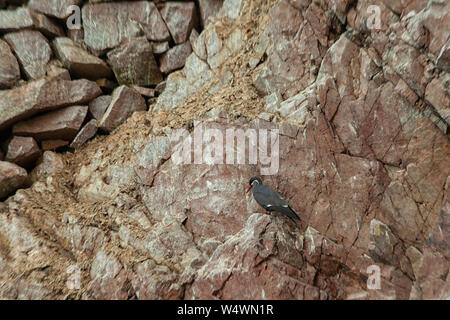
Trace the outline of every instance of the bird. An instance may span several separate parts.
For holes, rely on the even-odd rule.
[[[271,213],[273,211],[281,213],[294,220],[301,220],[299,216],[296,213],[290,206],[282,196],[268,186],[264,185],[261,179],[257,177],[252,177],[249,182],[250,187],[247,190],[246,195],[252,189],[253,196],[257,203],[267,211]]]

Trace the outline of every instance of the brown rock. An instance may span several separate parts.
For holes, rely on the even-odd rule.
[[[209,18],[217,15],[222,7],[224,0],[199,0],[198,3],[199,3],[200,19],[201,24],[203,28],[207,26],[209,22]]]
[[[88,4],[83,6],[82,13],[83,19],[84,39],[86,44],[95,51],[103,51],[107,49],[116,47],[125,40],[138,36],[142,29],[148,40],[159,41],[165,41],[169,39],[170,35],[155,6],[152,2],[144,1],[133,1],[129,2],[104,3],[96,4]]]
[[[41,142],[41,146],[42,150],[47,151],[53,151],[63,147],[68,146],[70,142],[68,141],[58,139],[56,140],[46,140]]]
[[[26,183],[27,179],[27,171],[19,166],[10,162],[0,161],[0,200],[8,196],[19,188],[23,187]]]
[[[163,18],[170,32],[170,33],[176,44],[180,44],[187,41],[191,33],[192,29],[198,25],[195,3],[193,2],[165,2],[160,5],[160,11]]]
[[[87,106],[72,106],[59,110],[50,112],[40,116],[19,123],[13,126],[13,130],[14,134],[33,137],[38,141],[59,139],[69,141],[74,138],[81,126],[87,114],[88,108]]]
[[[30,167],[39,158],[40,154],[40,150],[35,140],[31,137],[25,137],[15,136],[9,143],[7,148],[7,152],[6,156],[5,161],[11,162],[25,168]]]
[[[113,130],[121,124],[136,111],[146,111],[146,103],[143,97],[136,91],[125,86],[121,86],[114,90],[112,95],[111,102],[102,118],[99,123],[99,128],[109,132]]]
[[[30,12],[27,8],[20,7],[15,10],[0,10],[0,32],[7,32],[16,31],[20,29],[29,28],[33,27],[33,21]]]
[[[64,163],[62,159],[61,155],[55,153],[51,151],[45,151],[39,161],[39,163],[33,170],[30,175],[31,180],[34,182],[41,179],[51,176],[64,167]]]
[[[83,49],[77,46],[71,39],[60,37],[53,40],[53,45],[55,49],[55,53],[64,65],[71,73],[75,78],[86,78],[91,80],[95,80],[101,78],[109,78],[112,74],[111,70],[103,60],[92,55]]]
[[[187,57],[192,53],[191,42],[187,41],[184,43],[176,46],[172,48],[161,56],[159,60],[160,64],[160,69],[162,73],[167,74],[173,71],[184,67]]]
[[[11,51],[7,43],[0,39],[0,89],[8,88],[13,86],[20,78],[20,70],[19,65],[14,55]]]
[[[139,38],[133,39],[121,46],[113,50],[108,53],[108,59],[112,67],[118,81],[121,84],[144,86],[154,85],[158,83],[163,79],[153,55],[151,45],[144,36]]]
[[[104,96],[100,96],[93,100],[89,103],[89,110],[90,114],[97,120],[100,121],[109,105],[111,101],[111,96],[109,95],[102,95]]]
[[[49,44],[46,38],[38,31],[27,30],[6,34],[5,39],[15,53],[28,79],[37,79],[45,76],[47,64],[50,60],[52,52]]]
[[[80,147],[90,139],[96,135],[98,128],[97,124],[97,120],[93,119],[92,119],[80,130],[72,142],[70,146],[76,149]]]
[[[66,80],[52,81],[47,82],[41,89],[39,93],[38,105],[40,109],[57,108],[55,107],[66,106],[72,104],[85,104],[101,94],[101,89],[95,84],[97,83],[84,79],[69,81]]]
[[[45,36],[49,37],[64,36],[64,31],[63,29],[57,22],[50,18],[42,14],[35,12],[31,12],[31,17],[33,22],[34,28],[42,32]]]
[[[80,6],[83,0],[30,0],[28,4],[29,7],[34,10],[60,19],[64,19],[72,15],[72,12],[68,10],[69,6],[74,5]]]

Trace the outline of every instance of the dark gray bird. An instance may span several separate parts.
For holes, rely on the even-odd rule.
[[[261,179],[257,177],[252,177],[249,182],[250,186],[246,193],[252,190],[253,196],[257,203],[261,206],[267,211],[271,212],[273,211],[281,213],[287,216],[292,219],[301,220],[295,212],[283,198],[275,191],[269,187],[264,185],[263,184]]]

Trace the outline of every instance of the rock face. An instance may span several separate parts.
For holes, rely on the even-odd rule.
[[[91,80],[95,80],[101,78],[106,78],[110,77],[112,73],[111,70],[103,60],[92,55],[78,46],[69,38],[59,37],[54,40],[53,43],[56,54],[65,67],[69,70],[72,75],[77,78],[86,78]]]
[[[27,174],[26,170],[13,163],[2,161],[0,161],[0,199],[4,198],[17,189],[22,187],[25,185],[27,178]]]
[[[99,127],[106,131],[111,131],[117,127],[121,124],[132,114],[136,111],[145,111],[147,106],[144,99],[137,91],[126,86],[120,86],[119,88],[115,89],[112,95],[110,104],[109,105],[99,123]]]
[[[61,139],[61,140],[70,141],[74,138],[81,126],[87,114],[88,108],[87,106],[71,106],[36,117],[26,121],[21,122],[13,126],[13,133],[19,135],[32,137],[39,141]]]
[[[49,44],[46,38],[38,31],[27,30],[25,31],[21,31],[5,35],[5,39],[15,53],[28,79],[38,79],[44,76],[46,72],[46,65],[50,60],[52,52]]]
[[[119,84],[133,85],[146,86],[155,85],[163,80],[162,75],[158,68],[158,66],[153,55],[152,48],[150,44],[144,36],[136,39],[131,40],[125,44],[108,53],[108,59],[112,67]]]
[[[12,87],[20,78],[20,69],[17,60],[11,51],[7,43],[0,39],[0,54],[1,58],[0,67],[0,88],[2,89]]]
[[[92,141],[82,148],[62,155],[46,152],[30,177],[34,184],[28,189],[18,191],[0,206],[0,297],[7,299],[71,298],[94,299],[449,299],[449,226],[450,144],[448,136],[448,75],[445,66],[449,36],[446,27],[450,5],[443,1],[360,1],[225,0],[217,18],[196,36],[192,33],[192,51],[183,68],[172,73],[154,88],[138,88],[139,92],[157,95],[157,103],[146,113],[145,102],[138,91],[123,85],[115,89],[111,97],[103,96],[91,102],[91,115],[108,134]],[[42,80],[0,93],[0,128],[9,129],[25,113],[61,108],[85,99],[85,104],[101,94],[89,81],[81,92],[79,82]],[[128,19],[150,5],[131,1],[127,9],[118,11],[123,2],[86,3],[83,25],[91,29],[85,40],[92,51],[114,49],[144,35],[142,19]],[[296,223],[275,213],[267,216],[245,189],[251,176],[262,176],[264,183],[277,190],[303,219]],[[229,130],[256,143],[235,142],[227,148],[226,137]],[[4,177],[4,198],[23,185]],[[380,25],[372,25],[368,15],[370,5],[380,8]],[[158,3],[165,21],[170,2]],[[92,27],[98,22],[99,30],[106,31],[104,43]],[[95,126],[86,120],[82,141]],[[245,151],[245,160],[238,164],[235,152]],[[4,170],[11,177],[21,176],[19,171]],[[189,22],[171,15],[170,20]],[[174,28],[167,22],[173,38]],[[188,6],[185,1],[174,7]]]

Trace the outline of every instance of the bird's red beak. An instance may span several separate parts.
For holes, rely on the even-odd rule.
[[[251,186],[247,189],[246,194],[251,190],[253,186]]]

